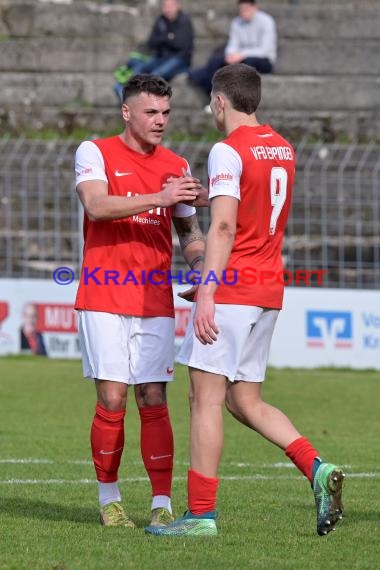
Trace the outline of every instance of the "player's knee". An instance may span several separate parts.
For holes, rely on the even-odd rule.
[[[99,402],[100,405],[104,408],[109,411],[120,411],[126,408],[126,399],[115,395],[112,395],[108,398],[102,398]]]
[[[195,391],[190,398],[190,405],[192,410],[202,411],[207,410],[213,410],[222,409],[224,404],[224,396],[216,394],[199,392]]]
[[[244,410],[240,407],[239,403],[232,398],[227,394],[225,404],[225,406],[227,410],[235,419],[241,423],[245,424],[246,423]]]
[[[97,399],[99,404],[104,408],[109,411],[120,411],[125,409],[127,400],[127,385],[122,383],[117,382],[103,381],[97,381],[96,383]]]
[[[236,417],[236,410],[231,399],[227,396],[225,402],[225,406],[227,410],[232,416]]]
[[[135,394],[137,403],[139,408],[146,407],[159,406],[166,403],[166,383],[147,383],[135,386]]]
[[[126,395],[123,395],[117,392],[111,392],[107,393],[102,393],[98,398],[98,403],[104,408],[109,411],[117,411],[125,409],[126,405]]]

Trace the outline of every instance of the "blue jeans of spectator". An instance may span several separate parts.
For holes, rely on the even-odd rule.
[[[139,59],[130,59],[127,64],[129,68],[133,69],[134,75],[144,73],[158,75],[169,81],[180,73],[188,71],[188,65],[181,56],[170,56],[168,57],[154,57],[147,61],[143,61]],[[120,101],[122,101],[123,95],[123,85],[119,83],[115,83],[113,88]]]
[[[124,85],[118,82],[117,82],[113,84],[113,89],[120,102],[124,101],[123,100],[123,89]]]
[[[169,56],[167,57],[154,57],[146,62],[130,60],[128,64],[134,71],[135,74],[144,73],[158,75],[169,81],[174,78],[178,74],[188,70],[188,65],[181,56]]]
[[[212,55],[209,59],[205,67],[195,69],[189,72],[188,76],[191,82],[195,83],[198,86],[208,95],[211,93],[212,87],[211,81],[214,74],[217,70],[226,65],[224,55]],[[267,58],[248,57],[241,62],[255,68],[258,72],[264,74],[273,72],[273,66],[269,59]]]

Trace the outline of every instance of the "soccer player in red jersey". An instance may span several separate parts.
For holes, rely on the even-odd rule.
[[[295,167],[294,151],[290,144],[269,126],[258,124],[255,114],[261,95],[261,78],[254,68],[240,63],[223,67],[214,74],[211,98],[211,109],[217,126],[227,137],[213,146],[209,158],[209,197],[211,201],[211,222],[206,242],[206,250],[201,283],[198,288],[193,320],[189,327],[178,359],[189,366],[191,387],[190,469],[188,473],[188,510],[185,516],[163,528],[147,527],[146,532],[166,536],[217,535],[215,507],[218,483],[217,472],[223,445],[223,405],[239,421],[282,449],[312,484],[317,510],[317,532],[321,535],[327,534],[342,517],[341,493],[344,474],[338,466],[322,461],[309,441],[298,432],[286,415],[261,399],[261,389],[265,374],[272,335],[283,299],[283,284],[276,277],[282,270],[281,246],[290,206]],[[238,276],[230,285],[223,282],[222,271]],[[254,268],[256,279],[247,270]]]
[[[76,153],[76,190],[84,207],[84,250],[82,272],[75,306],[78,311],[79,337],[83,359],[84,376],[95,380],[97,402],[91,430],[92,455],[99,487],[100,522],[108,526],[135,526],[123,508],[118,483],[118,471],[124,447],[124,422],[128,386],[133,385],[141,422],[141,454],[152,485],[152,525],[162,525],[172,520],[171,489],[173,462],[173,437],[166,399],[166,384],[173,379],[174,345],[174,310],[171,278],[172,242],[171,222],[175,226],[185,259],[192,269],[200,266],[204,250],[204,239],[198,225],[193,204],[199,205],[204,193],[199,180],[191,176],[187,161],[160,144],[169,118],[171,86],[160,77],[140,74],[131,78],[124,88],[122,111],[125,127],[120,135],[81,143]]]

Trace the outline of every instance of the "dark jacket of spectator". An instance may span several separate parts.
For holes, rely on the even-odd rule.
[[[190,67],[193,51],[194,37],[193,26],[189,16],[181,10],[175,20],[171,21],[161,14],[155,22],[148,40],[148,46],[154,55],[161,58],[169,57],[173,55],[178,55],[183,57],[184,62]]]

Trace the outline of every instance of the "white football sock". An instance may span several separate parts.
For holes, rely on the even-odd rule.
[[[121,502],[121,497],[119,489],[117,482],[108,483],[98,482],[99,498],[99,503],[101,507],[103,507],[108,504],[112,502]]]
[[[158,508],[164,508],[168,509],[168,510],[171,514],[172,512],[171,500],[170,497],[163,495],[158,495],[153,497],[152,502],[151,510]]]

